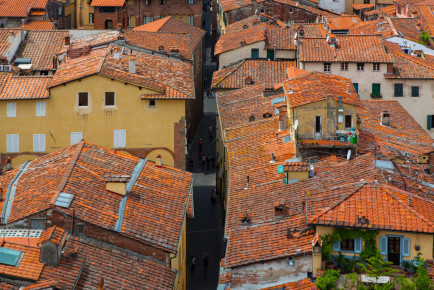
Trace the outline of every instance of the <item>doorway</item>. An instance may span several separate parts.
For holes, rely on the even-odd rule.
[[[321,116],[315,116],[314,127],[314,132],[315,138],[319,139],[321,137],[322,133],[322,127]]]
[[[105,29],[111,29],[109,30],[113,29],[113,21],[111,20],[106,20],[105,23]]]
[[[388,237],[387,246],[388,257],[388,261],[392,262],[394,266],[395,265],[400,265],[400,259],[401,255],[400,251],[401,247],[400,246],[400,242],[401,238],[399,237]]]

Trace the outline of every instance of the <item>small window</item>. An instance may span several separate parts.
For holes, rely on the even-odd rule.
[[[364,4],[370,4],[370,0],[364,0]]]
[[[194,16],[187,16],[187,24],[192,25],[194,25]]]
[[[434,115],[427,115],[427,130],[429,130],[433,128],[434,128]]]
[[[46,116],[46,102],[44,101],[36,101],[36,116]]]
[[[154,17],[152,16],[144,16],[144,21],[143,19],[144,23],[145,24],[146,24],[154,21]]]
[[[34,218],[29,222],[31,223],[30,227],[31,229],[44,230],[45,228],[45,219],[41,218]]]
[[[357,94],[358,94],[358,83],[353,83],[353,86]]]
[[[100,7],[100,13],[115,13],[115,9],[116,11],[115,7]]]
[[[372,96],[375,97],[381,97],[381,84],[379,83],[373,83],[372,86]]]
[[[16,117],[16,103],[14,102],[9,102],[11,103],[7,103],[7,117]]]
[[[115,106],[115,93],[113,92],[105,92],[105,106]]]
[[[373,71],[380,71],[380,63],[373,63]]]
[[[348,63],[341,63],[341,70],[344,71],[348,71]]]
[[[88,107],[88,93],[86,92],[80,92],[78,96],[78,106],[81,107]]]
[[[399,84],[394,84],[394,97],[403,97],[403,84],[401,83],[397,83]]]
[[[145,0],[145,5],[151,5],[151,0]]]
[[[188,0],[188,4],[192,5],[193,3],[194,5],[194,0]]]
[[[42,70],[44,71],[40,71],[40,75],[45,76],[49,75],[48,74],[48,71],[46,70]]]
[[[156,100],[155,99],[151,99],[150,101],[149,99],[149,107],[152,108],[156,107]]]
[[[84,236],[85,232],[85,224],[81,223],[77,223],[75,227],[75,235],[78,236]]]
[[[323,64],[324,68],[324,72],[330,72],[331,70],[331,63],[325,63]]]
[[[352,116],[350,115],[345,115],[345,128],[351,128],[352,126]]]
[[[94,13],[89,13],[89,23],[92,24],[94,23]]]
[[[166,4],[166,0],[160,0],[160,5],[165,5]]]
[[[357,63],[357,71],[364,71],[364,63]]]
[[[419,97],[419,86],[412,86],[411,89],[411,96],[414,97]]]
[[[6,151],[9,153],[18,153],[19,151],[19,134],[9,134],[7,135],[6,136]]]
[[[45,146],[45,134],[33,134],[33,152],[44,152],[46,151]]]
[[[352,251],[353,253],[354,249],[354,239],[345,239],[341,241],[341,245],[340,250],[345,251]]]
[[[293,8],[289,8],[289,13],[293,13]]]
[[[252,48],[251,51],[251,58],[255,58],[253,59],[259,58],[259,49],[255,48]]]

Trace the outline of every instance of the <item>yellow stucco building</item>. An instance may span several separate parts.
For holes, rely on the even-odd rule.
[[[94,29],[94,8],[90,6],[91,1],[85,0],[60,0],[60,2],[65,4],[65,8],[64,12],[65,18],[64,29],[74,29],[78,28],[87,29]]]
[[[187,107],[194,101],[192,67],[190,63],[128,50],[128,54],[122,53],[120,47],[110,46],[105,48],[97,49],[76,58],[65,56],[53,77],[29,77],[3,73],[3,77],[9,89],[2,95],[0,105],[0,119],[3,125],[0,130],[0,149],[3,163],[11,156],[13,167],[37,156],[63,148],[84,139],[102,146],[121,150],[140,157],[155,160],[156,155],[160,153],[164,164],[181,168],[185,168],[186,136],[186,128],[189,116],[195,112]],[[14,86],[14,82],[20,82],[20,86]]]

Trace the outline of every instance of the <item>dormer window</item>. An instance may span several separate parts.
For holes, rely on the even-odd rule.
[[[253,83],[253,81],[251,77],[246,77],[245,80],[245,84],[248,85],[252,85]]]
[[[266,118],[268,118],[272,117],[272,114],[268,112],[264,113],[263,116],[264,120]]]

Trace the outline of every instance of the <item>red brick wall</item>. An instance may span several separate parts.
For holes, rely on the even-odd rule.
[[[101,13],[100,11],[100,7],[95,7],[94,10],[94,29],[98,29],[96,30],[102,29],[100,30],[105,29],[105,21],[108,20],[112,20],[113,22],[113,29],[117,28],[118,23],[122,23],[122,28],[127,28],[128,23],[127,22],[127,12],[125,8],[123,12],[121,7],[116,7],[115,9],[115,13]]]
[[[153,16],[155,21],[156,20],[160,19],[162,15],[165,16],[177,16],[185,15],[194,16],[194,25],[200,27],[202,21],[201,17],[202,13],[202,1],[198,0],[194,0],[194,4],[188,4],[188,0],[166,0],[166,5],[160,5],[160,0],[150,0],[150,4],[148,5],[145,4],[145,0],[135,0],[133,5],[128,5],[128,16],[135,15],[136,19],[136,26],[139,26],[143,24],[143,16]]]

